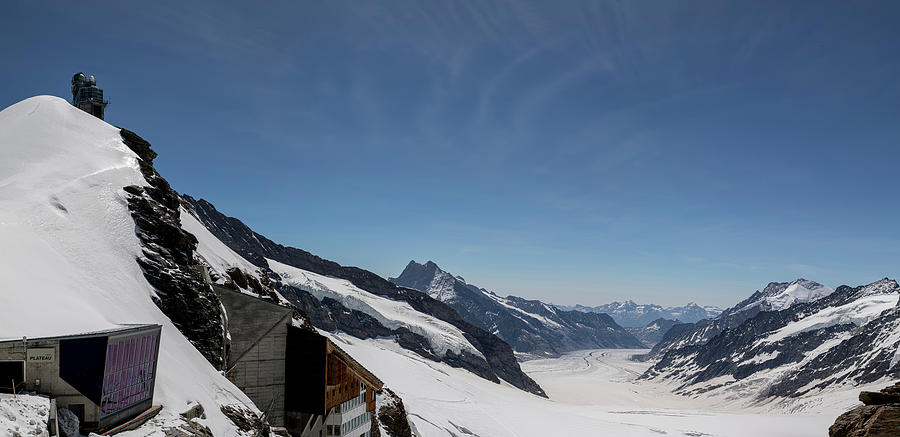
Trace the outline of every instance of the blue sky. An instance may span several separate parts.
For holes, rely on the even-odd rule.
[[[202,197],[274,240],[387,276],[397,275],[409,260],[430,260],[486,289],[560,303],[601,304],[618,298],[672,305],[690,301],[729,306],[769,282],[803,277],[834,286],[900,276],[900,185],[897,171],[900,153],[900,4],[893,2],[620,2],[560,2],[360,2],[352,1],[257,3],[145,2],[127,6],[122,2],[12,2],[0,18],[0,43],[5,74],[0,87],[0,107],[40,93],[69,97],[68,80],[78,70],[95,75],[111,101],[106,120],[144,135],[160,154],[156,166],[178,191]]]

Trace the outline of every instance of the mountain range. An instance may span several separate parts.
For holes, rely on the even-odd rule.
[[[627,387],[619,402],[646,384],[654,390],[671,389],[686,396],[768,406],[784,401],[786,413],[820,405],[825,393],[900,379],[900,284],[886,278],[865,285],[831,288],[806,279],[772,283],[725,311],[696,305],[671,308],[625,302],[604,306],[609,315],[586,309],[565,310],[540,301],[497,295],[427,263],[410,262],[400,276],[388,280],[362,268],[338,265],[301,249],[280,245],[216,209],[210,202],[177,193],[152,165],[157,154],[139,134],[109,125],[54,97],[39,95],[0,111],[0,275],[5,279],[0,308],[12,308],[0,317],[0,339],[18,339],[100,331],[126,323],[154,323],[162,326],[154,401],[165,408],[134,435],[154,435],[250,437],[246,424],[258,420],[263,411],[222,374],[234,327],[203,273],[216,284],[296,310],[291,324],[326,336],[391,386],[376,401],[383,406],[388,396],[400,418],[416,435],[489,436],[575,434],[658,435],[661,427],[684,429],[665,414],[647,414],[647,422],[633,423],[634,411],[606,411],[547,400],[545,390],[521,368],[518,358],[551,357],[579,348],[624,348],[656,343],[640,364],[632,361],[614,374],[628,380],[602,381],[604,387]],[[534,360],[529,363],[568,363],[576,376],[601,362],[605,351],[569,360]],[[9,422],[16,420],[0,402],[0,417]],[[689,414],[693,423],[717,413]],[[592,385],[587,393],[602,398],[604,391]],[[199,406],[203,419],[187,418]],[[718,435],[690,430],[685,435]],[[615,318],[636,326],[622,328]],[[586,386],[598,381],[575,379]]]
[[[679,321],[662,318],[659,318],[642,327],[630,327],[625,329],[646,346],[650,347],[654,346],[665,338],[666,334],[673,328],[677,330],[681,326],[691,325],[685,324]]]
[[[671,320],[677,320],[681,322],[692,323],[701,320],[715,317],[721,313],[721,309],[714,306],[701,306],[692,302],[682,306],[665,307],[654,304],[639,304],[629,300],[623,302],[615,301],[608,304],[593,307],[577,304],[573,306],[555,305],[566,310],[575,310],[584,312],[603,313],[610,315],[619,325],[629,328],[643,327],[660,318]]]
[[[314,327],[331,332],[339,330],[363,339],[390,336],[396,337],[400,345],[426,358],[464,368],[491,381],[498,382],[502,379],[519,388],[543,396],[544,392],[538,385],[520,370],[510,346],[494,334],[466,321],[452,307],[419,291],[401,288],[373,273],[356,267],[346,267],[319,257],[300,249],[280,245],[257,233],[235,218],[225,216],[207,201],[183,195],[189,211],[213,237],[251,263],[252,269],[266,272],[275,289],[291,303],[308,315]],[[400,323],[388,314],[378,309],[391,306],[388,301],[403,302],[424,318],[451,325],[441,333],[435,333],[430,328],[435,322]],[[447,330],[454,331],[452,343],[459,347],[447,347]],[[328,278],[344,280],[338,283],[330,282]],[[349,295],[356,295],[354,300],[349,299]]]
[[[740,397],[744,399],[794,398],[843,387],[850,387],[900,378],[900,288],[895,280],[885,278],[872,283],[855,287],[841,286],[835,289],[804,279],[780,283],[772,283],[715,318],[670,330],[664,339],[644,358],[654,360],[655,364],[642,375],[643,379],[677,382],[677,392],[692,396],[721,394],[726,397]]]
[[[423,265],[411,260],[398,277],[388,279],[393,283],[411,290],[418,290],[433,298],[445,303],[457,311],[464,320],[495,334],[511,345],[516,352],[539,357],[553,357],[565,352],[580,349],[605,348],[643,348],[642,343],[616,323],[611,317],[605,314],[563,310],[537,300],[529,300],[514,296],[502,297],[492,292],[468,283],[460,276],[455,276],[441,269],[436,263],[429,261]]]

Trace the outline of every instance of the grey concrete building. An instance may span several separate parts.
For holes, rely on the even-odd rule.
[[[0,341],[0,391],[31,391],[50,396],[59,408],[67,408],[78,416],[82,426],[82,432],[109,430],[152,408],[161,325],[124,325],[117,328],[102,331],[55,337],[29,338]]]
[[[276,427],[284,427],[285,379],[285,351],[287,347],[287,333],[292,320],[293,309],[283,306],[214,284],[212,285],[225,309],[230,340],[226,353],[226,377],[230,380],[250,398],[259,409],[266,413],[269,424]]]

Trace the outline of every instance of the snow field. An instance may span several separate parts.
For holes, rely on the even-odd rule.
[[[425,360],[387,340],[360,340],[341,333],[324,333],[369,369],[402,397],[411,421],[422,436],[540,437],[560,435],[583,436],[760,436],[823,436],[835,416],[811,415],[750,414],[716,410],[703,400],[693,400],[668,393],[664,387],[635,382],[634,378],[648,364],[629,362],[626,357],[644,350],[609,350],[576,352],[556,359],[533,360],[523,364],[523,370],[542,385],[550,396],[549,400],[528,394],[505,384],[495,384],[459,369]]]

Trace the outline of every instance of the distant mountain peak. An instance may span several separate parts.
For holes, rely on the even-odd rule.
[[[562,352],[579,349],[592,348],[641,347],[641,343],[606,315],[569,311],[561,311],[541,301],[525,299],[510,295],[504,297],[473,284],[468,284],[462,276],[455,276],[443,270],[432,260],[422,265],[412,260],[399,276],[389,280],[400,286],[416,289],[451,306],[466,320],[505,339],[518,352],[544,357],[557,355]]]
[[[788,282],[770,282],[762,291],[755,294],[734,308],[731,312],[742,311],[758,306],[768,310],[782,310],[798,303],[804,303],[813,301],[831,294],[835,291],[830,287],[825,286],[819,283],[801,278]]]
[[[602,313],[608,314],[620,325],[627,328],[636,328],[643,327],[660,317],[669,320],[679,320],[687,323],[691,323],[718,316],[723,310],[714,306],[701,306],[692,301],[683,306],[673,306],[665,307],[655,304],[639,304],[630,299],[622,301],[614,301],[608,304],[592,307],[582,305],[568,306],[557,306],[565,310],[576,310],[585,312]]]

